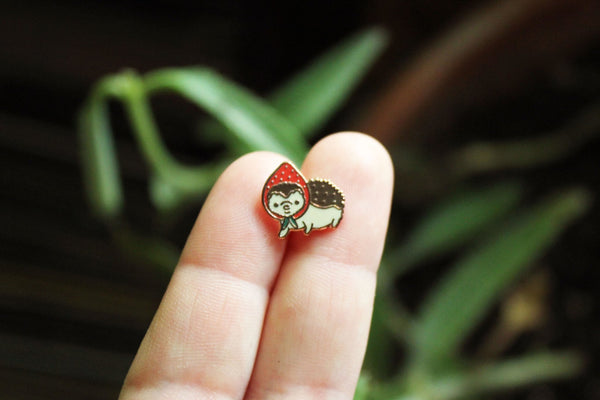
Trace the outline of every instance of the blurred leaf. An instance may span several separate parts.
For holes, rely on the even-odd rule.
[[[386,323],[387,319],[395,312],[390,308],[388,303],[382,296],[383,294],[378,293],[375,298],[367,348],[363,365],[363,369],[367,371],[374,377],[378,379],[382,379],[389,378],[393,374],[396,361],[395,351],[397,341]]]
[[[471,240],[514,208],[521,198],[522,190],[520,185],[513,183],[503,183],[487,188],[462,193],[433,208],[417,225],[412,231],[403,245],[388,254],[388,263],[391,267],[389,275],[396,278],[426,259],[430,259],[461,246]]]
[[[562,352],[560,353],[544,353],[532,354],[508,360],[486,365],[479,365],[468,371],[441,379],[433,384],[436,392],[436,398],[449,400],[456,399],[462,399],[466,396],[481,396],[485,394],[551,380],[564,379],[572,376],[581,371],[583,364],[581,357],[577,354],[570,352]]]
[[[535,137],[494,143],[490,142],[471,143],[450,155],[447,160],[448,168],[453,170],[455,175],[463,179],[467,176],[505,169],[519,169],[535,167],[552,162],[565,157],[594,140],[600,135],[600,103],[594,103],[590,106],[587,106],[563,126],[548,133]]]
[[[148,98],[152,91],[173,91],[184,96],[213,113],[235,132],[230,143],[231,147],[237,146],[237,153],[261,149],[276,151],[287,155],[298,163],[302,160],[307,150],[305,142],[294,128],[274,111],[259,100],[209,70],[191,69],[168,69],[151,73],[144,82],[135,71],[129,70],[105,78],[97,84],[80,114],[80,128],[83,152],[82,156],[87,192],[92,206],[99,215],[106,217],[117,215],[123,204],[123,197],[115,152],[110,130],[107,103],[109,97],[117,98],[123,102],[135,136],[142,153],[155,175],[150,184],[150,190],[153,202],[161,210],[171,209],[189,199],[206,193],[231,160],[227,159],[217,163],[198,166],[187,166],[177,161],[166,148],[154,119]]]
[[[207,194],[210,190],[217,179],[232,160],[225,159],[217,164],[210,163],[199,166],[186,166],[175,163],[168,164],[154,163],[152,166],[155,173],[150,179],[149,184],[149,190],[151,199],[155,207],[160,210],[165,211],[172,210],[184,202],[198,198]]]
[[[132,126],[132,130],[142,154],[156,176],[150,182],[151,195],[155,205],[160,209],[171,208],[193,196],[197,197],[206,193],[212,186],[217,178],[228,163],[228,160],[223,160],[216,164],[206,164],[198,166],[192,166],[184,165],[174,158],[165,145],[153,116],[149,101],[148,93],[141,78],[135,71],[128,70],[114,77],[121,82],[121,98],[124,104],[127,116]],[[160,180],[160,184],[157,188],[156,180]]]
[[[372,318],[367,348],[363,364],[363,368],[368,371],[373,378],[378,379],[390,378],[394,373],[397,361],[395,352],[399,343],[408,344],[412,341],[413,318],[399,299],[395,298],[394,293],[390,288],[390,283],[388,277],[389,264],[384,256],[381,262],[378,274],[377,292],[374,301]]]
[[[579,216],[587,209],[589,202],[588,194],[580,190],[572,190],[563,194],[556,196],[529,210],[518,218],[509,226],[482,246],[458,262],[451,273],[434,289],[422,308],[420,319],[416,327],[415,358],[420,365],[432,367],[434,362],[444,359],[453,354],[465,337],[480,320],[493,302],[507,286],[549,246],[563,229],[575,218]]]
[[[353,400],[366,400],[369,393],[370,382],[370,378],[366,376],[362,373],[359,377],[354,395]]]
[[[155,174],[150,177],[149,186],[150,198],[157,209],[162,210],[170,210],[176,208],[181,202],[182,195],[177,189],[177,188],[162,178],[158,175]]]
[[[230,146],[234,146],[238,152],[246,152],[258,150],[268,150],[283,154],[300,164],[309,149],[298,130],[269,105],[243,88],[232,83],[209,69],[194,68],[192,69],[166,69],[150,73],[145,78],[146,89],[151,93],[166,91],[172,91],[185,97],[211,114],[229,129],[223,132]]]
[[[387,35],[383,29],[373,28],[354,35],[339,44],[314,61],[307,67],[275,90],[268,98],[271,105],[275,109],[298,129],[301,134],[308,136],[316,132],[341,106],[379,55],[387,43]],[[215,142],[218,137],[224,134],[224,127],[217,122],[211,120],[201,124],[199,135],[202,139]]]
[[[163,211],[171,211],[178,207],[184,203],[195,200],[209,192],[213,185],[226,167],[230,164],[231,160],[225,159],[224,161],[217,164],[210,163],[197,167],[188,172],[181,171],[172,173],[177,175],[176,179],[166,180],[171,174],[161,173],[161,166],[156,167],[159,174],[155,174],[150,177],[149,184],[149,191],[152,202],[157,209]],[[174,180],[178,182],[178,186],[173,184]]]
[[[89,202],[94,212],[101,217],[106,218],[114,217],[119,214],[123,206],[123,196],[120,178],[118,172],[118,165],[112,135],[107,105],[100,91],[102,81],[96,90],[90,97],[79,113],[79,133],[81,148],[81,159],[84,178],[84,183]]]
[[[347,39],[316,60],[304,70],[299,73],[269,96],[272,105],[305,135],[312,133],[320,127],[342,104],[380,53],[387,43],[387,34],[381,29],[374,28],[359,33]]]
[[[443,376],[435,378],[419,376],[407,385],[406,374],[398,376],[391,381],[378,385],[371,385],[369,398],[391,400],[461,400],[481,398],[485,394],[553,380],[570,378],[582,370],[583,364],[581,356],[572,352],[546,352],[535,354],[531,354],[504,361],[482,364],[476,364],[468,368],[460,368]]]

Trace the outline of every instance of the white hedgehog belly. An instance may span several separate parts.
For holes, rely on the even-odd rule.
[[[300,230],[301,229],[309,229],[307,230],[323,228],[329,226],[337,226],[342,215],[342,210],[339,208],[333,205],[326,208],[321,208],[310,205],[307,210],[298,220]]]

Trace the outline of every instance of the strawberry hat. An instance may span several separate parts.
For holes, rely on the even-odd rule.
[[[271,211],[268,206],[268,197],[271,190],[275,185],[282,183],[288,183],[297,184],[301,187],[305,202],[303,208],[293,215],[293,218],[297,218],[304,214],[309,205],[309,193],[305,179],[299,171],[289,162],[283,162],[271,175],[266,182],[263,188],[262,199],[264,208],[273,218],[280,219],[284,217],[276,214]]]

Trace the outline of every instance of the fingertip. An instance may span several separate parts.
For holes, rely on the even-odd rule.
[[[335,230],[326,229],[321,232],[311,233],[309,238],[296,233],[287,249],[296,253],[315,251],[326,252],[328,256],[350,263],[355,262],[361,263],[374,270],[378,267],[389,218],[393,188],[393,166],[388,152],[377,140],[365,134],[354,132],[342,132],[328,136],[320,141],[312,148],[303,165],[302,170],[307,179],[318,178],[330,180],[344,193],[345,201],[342,218]]]
[[[391,157],[387,149],[376,139],[364,133],[351,131],[345,131],[329,135],[319,141],[313,148],[307,157],[307,161],[311,158],[317,158],[327,160],[339,164],[347,165],[351,164],[356,171],[363,171],[372,178],[372,171],[377,171],[378,178],[392,186],[394,181],[394,169]]]

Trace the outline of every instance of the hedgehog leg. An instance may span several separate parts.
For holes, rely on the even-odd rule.
[[[281,229],[279,233],[279,237],[282,238],[286,237],[289,232],[289,227],[288,227]]]
[[[335,217],[334,217],[331,225],[334,229],[335,228],[338,226],[341,219],[341,214],[339,214]]]
[[[305,226],[305,234],[309,234],[311,231],[313,227],[313,224],[308,224],[306,225]]]

